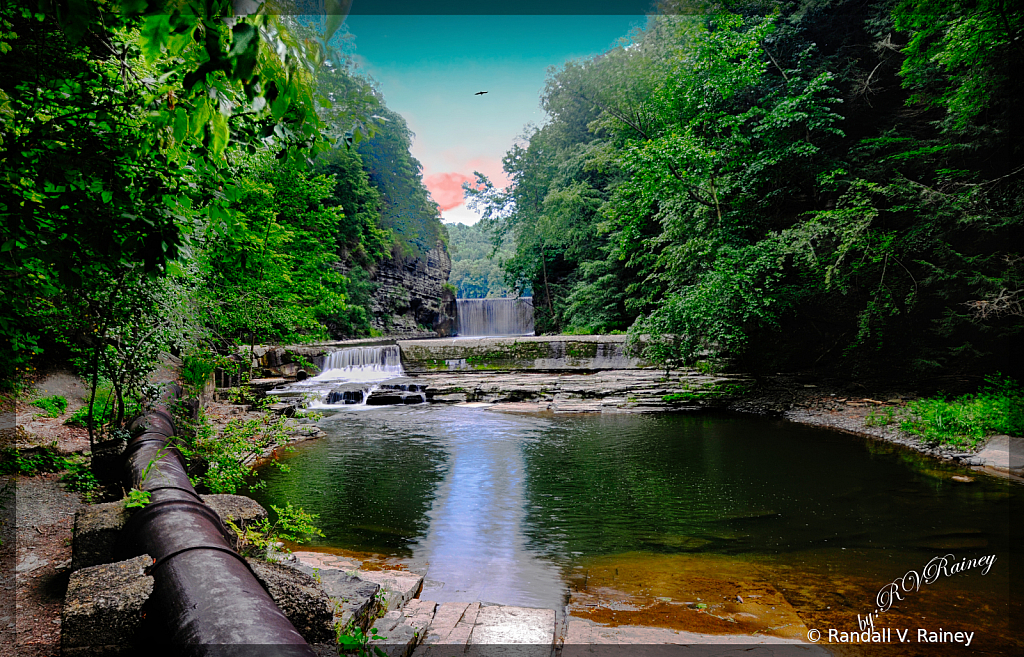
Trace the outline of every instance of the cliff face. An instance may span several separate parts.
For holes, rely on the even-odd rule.
[[[451,270],[451,260],[443,243],[438,242],[436,246],[420,258],[409,260],[397,259],[385,260],[379,265],[373,280],[378,286],[372,297],[372,313],[371,324],[386,335],[401,336],[422,336],[429,333],[442,337],[451,336],[455,330],[455,299],[451,293],[443,289]]]

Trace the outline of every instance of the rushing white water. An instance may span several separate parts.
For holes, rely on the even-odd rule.
[[[457,299],[458,322],[457,333],[460,337],[479,336],[511,336],[532,335],[534,331],[534,310],[532,297],[481,299]]]
[[[313,377],[313,381],[377,381],[402,375],[404,371],[401,364],[400,348],[396,345],[346,348],[326,355],[321,374]]]
[[[335,408],[348,405],[364,406],[371,393],[387,380],[403,376],[400,350],[397,345],[346,348],[325,355],[320,375],[270,391],[272,394],[285,395],[303,394],[313,396],[307,407],[315,409]]]

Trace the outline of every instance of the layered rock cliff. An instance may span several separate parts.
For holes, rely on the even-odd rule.
[[[378,267],[372,279],[376,285],[371,304],[371,325],[389,336],[422,336],[430,333],[444,338],[455,333],[455,296],[443,288],[451,272],[451,259],[444,244],[439,241],[435,247],[419,258],[412,259],[396,258],[383,261]]]

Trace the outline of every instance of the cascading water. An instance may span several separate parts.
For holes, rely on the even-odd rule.
[[[534,310],[532,297],[480,299],[457,299],[458,324],[457,335],[461,337],[482,336],[513,336],[532,335],[534,331]]]
[[[309,408],[328,408],[339,405],[365,405],[371,393],[387,380],[403,376],[400,348],[396,345],[345,348],[325,355],[320,375],[271,391],[275,395],[309,394],[314,397],[309,404]]]
[[[312,380],[380,380],[400,376],[404,373],[402,368],[400,350],[396,344],[386,346],[346,348],[326,355],[321,373]]]

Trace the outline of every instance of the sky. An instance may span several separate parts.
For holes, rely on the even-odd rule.
[[[507,184],[500,160],[530,124],[542,125],[546,117],[539,103],[549,67],[561,67],[566,61],[593,56],[612,48],[635,27],[646,25],[646,16],[639,15],[497,16],[349,15],[347,24],[358,72],[376,80],[389,108],[401,114],[415,134],[411,153],[423,164],[424,182],[441,208],[444,222],[474,223],[480,218],[464,205],[461,182],[473,180],[473,171],[483,172],[500,188]]]

